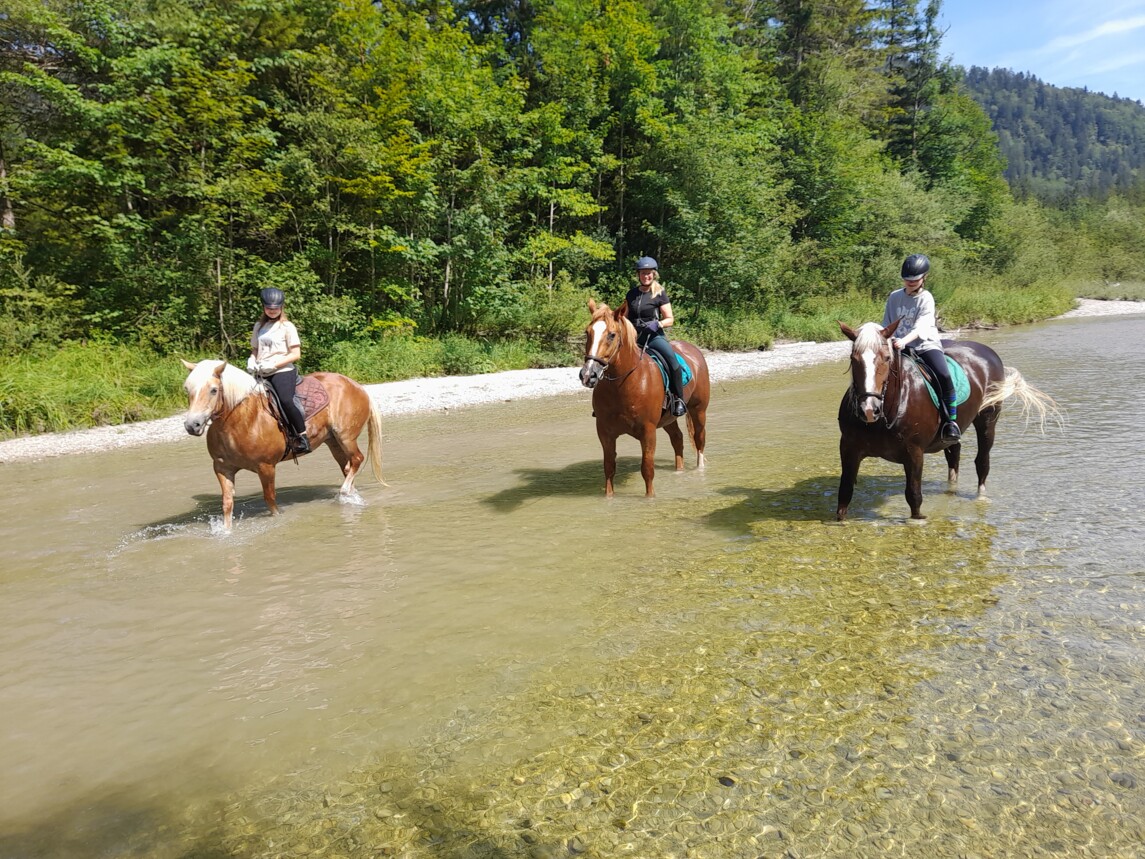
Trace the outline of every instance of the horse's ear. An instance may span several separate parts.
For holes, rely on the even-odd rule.
[[[180,359],[183,366],[189,371],[193,371],[197,365],[193,363],[189,362],[184,359]]]
[[[227,365],[227,361],[223,359],[215,369],[214,375],[221,377]]]
[[[589,298],[587,304],[590,314],[595,313],[596,308],[596,304],[594,298]]]
[[[857,337],[857,332],[849,326],[841,321],[837,321],[842,332],[850,341],[854,342]]]
[[[622,303],[620,307],[616,310],[614,314],[616,318],[626,318],[628,314],[628,304],[626,298]]]
[[[881,331],[883,337],[890,338],[897,328],[902,320],[901,316],[892,323]]]

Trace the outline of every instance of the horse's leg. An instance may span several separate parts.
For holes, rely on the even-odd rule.
[[[977,498],[986,499],[985,483],[990,471],[990,454],[994,441],[996,425],[1001,410],[1000,406],[992,406],[985,409],[976,416],[973,422],[976,432],[978,450],[975,460],[975,464],[978,481],[978,489]]]
[[[237,470],[225,467],[216,461],[214,469],[221,488],[224,530],[231,531],[234,502],[234,478]]]
[[[276,468],[276,463],[272,462],[264,462],[259,464],[258,474],[262,487],[264,500],[272,516],[277,516],[280,512],[276,502],[275,478]]]
[[[610,498],[614,497],[614,478],[616,470],[617,453],[616,448],[616,436],[609,436],[598,424],[597,429],[599,439],[602,446],[606,497]]]
[[[344,496],[353,495],[356,476],[365,458],[358,445],[356,439],[346,438],[331,433],[327,440],[327,445],[339,466],[344,476],[344,480],[339,490],[339,495]]]
[[[838,501],[836,515],[837,521],[843,521],[846,517],[850,503],[852,499],[859,469],[863,457],[856,447],[847,445],[845,440],[840,440],[841,477],[838,492]]]
[[[654,497],[653,481],[655,469],[654,462],[656,447],[656,424],[648,423],[643,427],[643,431],[639,439],[642,451],[641,472],[646,486],[646,498]],[[677,435],[681,434],[677,426]]]
[[[675,420],[664,427],[670,439],[674,451],[675,467],[675,472],[680,472],[684,471],[684,439],[683,434],[678,424],[678,420]]]
[[[924,453],[921,446],[907,451],[907,457],[904,462],[905,484],[905,497],[910,509],[912,519],[920,520],[927,518],[921,513],[922,493],[921,485],[923,469]]]
[[[960,442],[952,445],[944,450],[944,454],[948,465],[948,491],[953,492],[957,486],[960,462],[961,446]]]
[[[689,427],[696,450],[697,456],[697,469],[703,469],[706,464],[704,453],[706,441],[706,407],[698,407],[689,411],[687,419]]]

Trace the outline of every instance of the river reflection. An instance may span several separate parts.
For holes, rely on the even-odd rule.
[[[1040,435],[1002,416],[986,505],[974,499],[974,481],[947,495],[943,460],[930,456],[924,478],[926,526],[908,525],[899,467],[865,462],[850,522],[834,524],[838,434],[834,420],[845,368],[824,366],[715,387],[707,472],[670,473],[662,443],[655,502],[642,499],[636,442],[622,443],[617,498],[603,500],[599,448],[581,397],[388,422],[387,488],[362,486],[368,507],[340,508],[326,465],[306,470],[280,521],[260,517],[255,493],[231,540],[210,536],[204,453],[189,449],[166,491],[125,512],[111,493],[64,514],[82,525],[75,541],[37,547],[15,507],[3,512],[16,572],[4,574],[5,782],[0,856],[553,856],[1134,855],[1145,836],[1142,504],[1145,466],[1138,454],[1145,372],[1129,353],[1145,332],[1145,319],[1061,321],[981,337],[1070,413],[1067,430]],[[112,458],[58,476],[92,487],[124,464]],[[1108,365],[1126,368],[1124,388],[1106,383]],[[60,467],[12,472],[27,485]],[[52,503],[32,497],[30,508],[51,518]]]

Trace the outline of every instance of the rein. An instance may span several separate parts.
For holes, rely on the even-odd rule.
[[[892,419],[890,413],[890,409],[886,407],[886,401],[885,396],[892,377],[896,383],[894,389],[896,395],[896,409],[901,406],[901,370],[902,354],[901,350],[895,350],[892,344],[891,348],[892,356],[887,378],[883,385],[883,393],[878,397],[884,402],[883,419],[887,429],[893,429],[898,416]]]
[[[887,377],[884,381],[880,392],[863,391],[861,396],[854,400],[854,408],[856,415],[860,413],[860,402],[867,398],[874,398],[883,404],[882,419],[888,429],[893,429],[895,422],[890,415],[890,411],[887,407],[887,391],[892,378],[896,379],[895,393],[901,393],[899,381],[901,377],[900,372],[902,358],[901,352],[897,352],[891,347],[892,356]]]
[[[594,361],[602,366],[602,379],[608,381],[621,382],[634,372],[641,361],[643,361],[646,353],[646,345],[640,348],[637,362],[625,373],[621,376],[610,376],[603,372],[610,366],[611,359],[607,360],[598,357],[594,355],[585,355],[585,362]],[[614,352],[613,357],[617,354]]]

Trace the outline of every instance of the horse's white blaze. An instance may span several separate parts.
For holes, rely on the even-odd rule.
[[[875,411],[877,404],[874,398],[864,394],[879,393],[876,389],[876,370],[878,351],[882,337],[880,327],[874,323],[865,323],[859,328],[854,344],[854,351],[860,353],[861,362],[863,367],[864,383],[863,391],[857,391],[856,395],[863,395],[861,401],[861,409],[868,423],[874,422],[876,415]]]
[[[598,357],[603,337],[607,329],[606,323],[602,320],[597,320],[592,324],[590,329],[592,333],[591,342],[586,352],[587,356]]]

